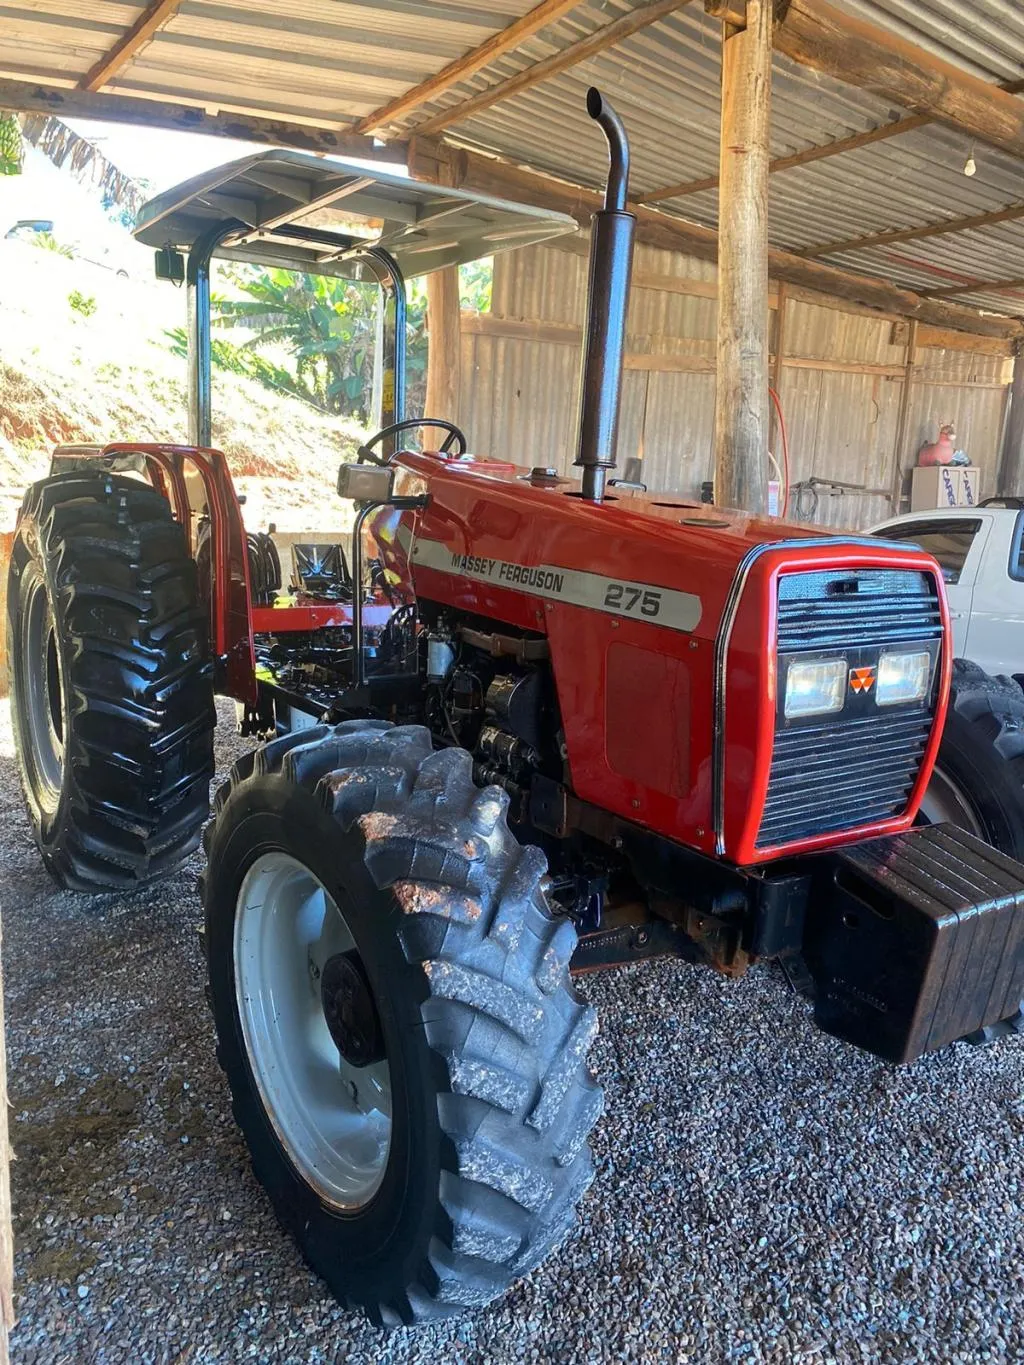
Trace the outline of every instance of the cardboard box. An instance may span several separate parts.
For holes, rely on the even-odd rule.
[[[912,476],[911,511],[915,512],[947,507],[976,506],[981,497],[981,470],[975,466],[934,465],[914,468]]]

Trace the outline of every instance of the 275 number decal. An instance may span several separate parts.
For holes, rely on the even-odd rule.
[[[626,613],[641,614],[649,618],[658,617],[662,603],[662,593],[652,589],[644,589],[632,585],[613,582],[608,584],[603,605],[608,608],[622,611]]]

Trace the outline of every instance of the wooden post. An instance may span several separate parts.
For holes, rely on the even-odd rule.
[[[716,503],[762,513],[767,510],[769,398],[767,186],[768,182],[772,36],[772,0],[746,0],[746,28],[723,24],[719,210],[717,371],[714,442]]]
[[[999,475],[996,493],[1011,496],[1018,496],[1024,493],[1024,347],[1018,342],[1015,346],[1012,380],[1010,388],[1010,405],[999,469]]]
[[[460,392],[460,369],[461,341],[458,267],[452,266],[433,272],[426,277],[427,296],[428,355],[425,415],[458,420]],[[433,432],[439,445],[446,434],[440,429],[427,428],[424,433],[424,448],[428,448],[430,436]]]
[[[781,407],[781,387],[783,366],[785,354],[785,333],[787,290],[785,283],[780,283],[777,289],[775,313],[775,346],[774,355],[770,357],[770,382]],[[775,404],[770,401],[769,414],[769,447],[781,469],[783,477],[779,495],[779,515],[786,516],[788,499],[787,472],[784,462],[781,426]]]
[[[918,321],[914,320],[909,323],[905,355],[903,384],[897,417],[892,488],[890,496],[892,516],[900,514],[904,473],[902,463],[906,439],[912,384],[916,359],[918,328]]]

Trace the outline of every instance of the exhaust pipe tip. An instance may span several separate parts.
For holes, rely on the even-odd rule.
[[[588,114],[593,120],[599,120],[604,106],[604,102],[600,90],[596,87],[588,87],[586,98],[586,106]]]

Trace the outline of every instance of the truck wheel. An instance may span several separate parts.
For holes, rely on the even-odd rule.
[[[143,482],[110,474],[75,471],[33,484],[25,497],[12,550],[7,601],[7,633],[12,717],[20,774],[35,839],[48,869],[61,886],[82,890],[129,888],[169,872],[197,846],[209,806],[215,715],[205,612],[198,605],[194,565],[166,499]]]
[[[258,1178],[311,1265],[338,1297],[385,1326],[434,1319],[486,1304],[541,1261],[568,1232],[593,1172],[587,1137],[602,1108],[602,1094],[585,1065],[597,1018],[570,989],[567,966],[577,938],[571,923],[551,917],[539,883],[547,865],[539,849],[519,846],[505,825],[506,794],[473,786],[470,755],[454,749],[434,753],[426,728],[354,721],[286,735],[236,763],[206,837],[208,865],[204,880],[210,991],[222,1063]]]
[[[970,661],[955,659],[949,708],[935,770],[920,811],[923,819],[929,823],[948,821],[967,829],[1008,855],[1024,862],[1024,690],[1010,678],[992,676]]]

